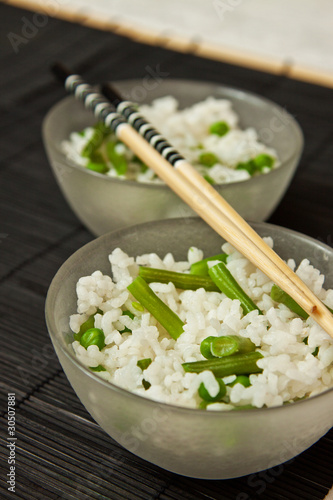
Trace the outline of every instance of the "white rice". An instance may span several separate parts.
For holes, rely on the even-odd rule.
[[[177,100],[170,95],[154,100],[151,105],[142,105],[139,110],[155,128],[188,160],[204,175],[208,175],[216,184],[247,180],[251,175],[245,170],[236,169],[237,163],[245,163],[260,154],[267,154],[274,159],[273,168],[277,168],[280,164],[276,151],[261,143],[254,128],[240,129],[238,116],[233,109],[230,101],[211,97],[188,108],[179,111]],[[93,135],[93,128],[89,127],[84,130],[84,135],[74,132],[70,135],[69,140],[63,142],[61,146],[63,151],[69,159],[82,166],[87,166],[89,160],[81,155],[83,149]],[[118,144],[118,153],[125,153],[128,160],[128,172],[120,178],[137,180],[139,182],[163,182],[149,169],[142,173],[135,162],[132,162],[133,155],[124,145]],[[209,126],[220,121],[226,122],[231,129],[222,137],[209,133]],[[218,159],[218,163],[208,169],[200,164],[199,156],[204,152],[214,153]],[[112,164],[108,163],[109,171],[105,174],[113,177],[119,177]],[[271,170],[265,167],[262,173],[267,173]]]
[[[133,298],[126,288],[138,274],[138,264],[181,272],[189,270],[191,264],[203,258],[202,250],[191,247],[188,253],[188,262],[175,262],[170,253],[162,259],[155,254],[143,255],[134,259],[117,247],[109,257],[114,280],[98,271],[89,276],[83,277],[77,282],[78,312],[70,317],[70,328],[77,333],[82,323],[99,308],[104,314],[95,314],[95,327],[100,328],[104,331],[106,345],[101,351],[94,344],[86,349],[76,340],[72,345],[75,353],[80,362],[89,367],[103,366],[107,371],[95,372],[101,377],[132,392],[157,401],[193,408],[197,408],[201,400],[198,394],[198,387],[202,381],[212,396],[218,392],[218,386],[214,376],[209,370],[201,373],[185,373],[181,363],[203,360],[200,350],[200,343],[206,337],[232,334],[249,338],[264,357],[257,362],[263,373],[250,375],[251,386],[245,387],[239,383],[227,389],[227,402],[209,404],[208,410],[229,410],[242,405],[251,405],[258,408],[276,406],[325,391],[333,386],[333,339],[317,324],[310,318],[303,320],[283,305],[274,303],[270,297],[271,281],[233,248],[229,243],[222,245],[222,250],[228,254],[227,266],[237,280],[262,311],[262,316],[255,310],[244,316],[238,300],[231,300],[222,293],[208,292],[201,288],[195,291],[175,289],[173,284],[151,283],[151,289],[185,322],[184,331],[177,340],[173,340],[149,312],[140,312],[132,306]],[[323,289],[324,276],[307,261],[303,259],[296,272],[327,306],[333,308],[333,291]],[[137,365],[137,361],[145,358],[152,358],[151,364],[143,372]],[[122,315],[122,310],[129,310],[135,314],[134,319]],[[142,384],[143,379],[152,385],[146,391]],[[119,333],[125,326],[131,329],[132,333]],[[233,382],[235,375],[224,378],[225,383]],[[294,261],[289,259],[288,263],[291,268],[295,267]],[[265,240],[272,246],[271,237]],[[302,341],[307,337],[307,345]]]

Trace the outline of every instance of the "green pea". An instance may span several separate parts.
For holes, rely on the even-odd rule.
[[[80,339],[80,344],[86,349],[91,345],[98,345],[100,351],[103,347],[105,347],[105,338],[104,333],[101,329],[97,328],[91,328],[86,331],[83,334]]]
[[[226,394],[226,387],[222,379],[220,378],[216,378],[217,381],[219,385],[219,390],[216,396],[212,397],[206,388],[203,382],[200,385],[198,391],[199,396],[205,401],[210,402],[217,402],[221,400]]]
[[[249,162],[241,162],[237,164],[236,169],[237,170],[246,170],[252,177],[257,170],[257,168],[255,164],[252,160],[247,161]]]
[[[209,131],[211,134],[215,134],[221,137],[228,133],[230,129],[229,124],[224,121],[219,121],[214,123],[210,126]]]
[[[211,336],[209,336],[202,341],[200,345],[200,351],[203,356],[207,359],[212,359],[216,357],[211,353],[211,345],[212,341],[217,337]]]
[[[257,170],[261,171],[264,167],[271,168],[273,167],[275,161],[273,157],[267,154],[263,154],[265,153],[261,154],[260,154],[256,157],[255,157],[253,161],[257,169]]]
[[[219,162],[219,160],[215,154],[210,152],[203,152],[205,153],[201,153],[199,157],[199,162],[203,165],[210,168],[211,167],[217,163]]]
[[[96,313],[95,313],[88,317],[88,318],[85,322],[81,324],[79,332],[78,332],[74,334],[74,338],[76,341],[80,341],[80,339],[84,332],[94,327],[95,321],[95,315],[98,314],[103,314],[103,312],[99,309],[97,309]]]

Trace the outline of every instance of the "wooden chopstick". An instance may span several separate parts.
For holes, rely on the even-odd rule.
[[[298,289],[298,298],[293,297],[308,313],[314,315],[315,309],[322,303],[314,296],[308,296],[309,289],[304,283],[289,267],[264,241],[253,229],[198,172],[194,167],[183,158],[176,149],[171,146],[166,139],[155,130],[137,110],[137,106],[133,103],[125,100],[110,84],[104,84],[101,91],[115,107],[118,112],[122,113],[130,124],[151,144],[166,158],[173,167],[211,202],[221,213],[219,222],[222,223],[230,241],[242,254],[246,248],[246,255],[251,261],[256,263],[257,267],[267,274],[267,265],[271,270],[271,279],[283,289],[289,286],[291,279]],[[245,238],[238,242],[239,229],[250,240],[250,244]],[[259,251],[261,251],[261,258],[258,260]],[[257,248],[253,248],[253,242]],[[204,218],[204,214],[200,215]]]
[[[112,100],[123,114],[118,113],[113,104],[88,84],[84,82],[80,76],[73,74],[61,65],[55,65],[53,69],[56,74],[62,81],[68,91],[74,94],[77,99],[82,100],[87,108],[93,111],[96,117],[101,120],[109,127],[114,130],[115,134],[149,166],[156,172],[158,176],[214,229],[219,234],[228,241],[271,279],[285,291],[321,326],[333,337],[333,317],[325,306],[244,220],[186,160],[142,117],[138,113],[132,104],[121,100],[120,96],[112,88],[109,94]],[[107,93],[104,86],[103,91]]]

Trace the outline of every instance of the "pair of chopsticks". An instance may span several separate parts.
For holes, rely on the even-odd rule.
[[[117,137],[123,142],[139,157],[181,198],[204,220],[220,235],[231,244],[282,289],[286,292],[324,329],[333,337],[333,316],[325,306],[289,267],[263,240],[246,222],[190,164],[137,111],[137,107],[133,103],[126,101],[108,84],[102,85],[102,93],[98,92],[78,75],[73,73],[61,64],[57,64],[52,67],[54,73],[63,84],[68,92],[73,94],[79,100],[83,101],[86,108],[94,112],[97,119],[102,121],[113,130]]]

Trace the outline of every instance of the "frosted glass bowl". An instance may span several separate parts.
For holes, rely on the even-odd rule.
[[[131,452],[163,468],[182,475],[208,479],[224,479],[246,475],[278,465],[294,457],[312,445],[333,426],[333,388],[319,395],[291,404],[279,407],[227,412],[212,412],[196,409],[188,409],[156,402],[131,393],[103,380],[78,362],[69,343],[74,339],[68,325],[70,315],[76,311],[76,299],[75,286],[79,277],[90,274],[98,269],[105,273],[110,272],[107,256],[114,248],[119,247],[134,256],[149,252],[155,252],[162,256],[171,251],[178,260],[186,259],[188,247],[193,245],[202,249],[207,256],[218,253],[223,240],[199,218],[184,218],[151,222],[106,234],[85,245],[70,257],[62,266],[51,283],[46,300],[46,321],[54,347],[69,381],[90,414],[110,436]],[[283,258],[293,257],[297,263],[306,257],[326,275],[326,287],[333,287],[333,249],[315,240],[290,230],[264,223],[255,223],[254,227],[261,236],[273,236],[276,250]]]
[[[96,122],[91,112],[85,110],[82,103],[69,96],[58,103],[48,112],[43,124],[43,136],[45,148],[54,174],[65,198],[81,222],[96,236],[119,228],[153,220],[196,215],[167,185],[154,185],[116,179],[94,172],[69,161],[62,152],[60,146],[61,142],[67,139],[72,131],[77,131]],[[257,130],[260,140],[269,146],[275,148],[282,163],[280,167],[265,175],[258,176],[245,181],[216,185],[216,189],[246,220],[261,221],[267,220],[279,203],[290,183],[299,161],[303,146],[303,137],[299,126],[293,117],[282,108],[270,101],[250,93],[212,83],[168,79],[160,82],[152,89],[139,94],[145,98],[141,101],[150,103],[153,99],[166,95],[172,95],[178,99],[181,107],[187,107],[210,96],[229,99],[240,118],[240,127],[245,128],[252,126]],[[115,84],[125,97],[137,97],[138,89],[144,90],[144,80],[127,80]]]

